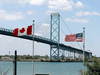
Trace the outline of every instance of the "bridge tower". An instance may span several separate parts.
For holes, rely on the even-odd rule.
[[[52,58],[52,56],[56,55],[57,59],[58,62],[59,60],[59,50],[60,36],[60,14],[58,13],[51,13],[51,19],[50,23],[51,21],[50,26],[50,39],[53,40],[57,41],[58,43],[56,47],[55,47],[52,45],[50,45],[50,61]]]

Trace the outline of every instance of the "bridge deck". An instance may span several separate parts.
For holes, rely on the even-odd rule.
[[[25,36],[14,36],[13,34],[14,30],[7,29],[3,28],[0,28],[0,34],[1,34],[14,37],[25,39],[29,40],[33,40],[33,36],[32,35],[28,36],[24,35]],[[41,42],[46,44],[53,45],[54,45],[56,48],[58,43],[56,41],[48,39],[49,38],[46,38],[34,35],[34,41]],[[83,50],[71,47],[72,46],[68,46],[60,43],[59,45],[60,49],[64,50],[68,50],[72,52],[76,52],[74,53],[78,52],[82,54],[83,52]],[[85,53],[89,55],[89,54],[90,53],[85,51]],[[91,54],[92,54],[92,53],[91,52]]]

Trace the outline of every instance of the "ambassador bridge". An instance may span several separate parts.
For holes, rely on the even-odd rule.
[[[65,24],[67,28],[65,29],[68,29],[70,33],[71,33],[71,32],[68,27],[64,21],[61,17],[59,13],[51,13],[50,18],[50,38],[48,38],[40,36],[34,35],[34,41],[40,42],[43,43],[50,45],[50,60],[53,59],[54,54],[55,55],[58,62],[60,59],[60,55],[61,51],[64,56],[68,55],[66,56],[69,57],[70,57],[71,54],[73,54],[74,61],[76,59],[76,55],[82,56],[83,52],[82,47],[81,49],[75,48],[71,42],[69,43],[73,46],[69,46],[62,43],[60,43],[60,30],[62,31],[65,36],[66,36],[66,35],[63,30],[64,29],[61,29],[60,22],[60,18],[64,24]],[[18,36],[14,36],[13,34],[14,30],[8,29],[7,29],[0,27],[0,34],[1,34],[14,37],[19,38],[31,40],[33,40],[33,36],[32,38],[33,35],[29,35],[28,37],[28,35]],[[92,53],[87,51],[85,51],[85,55],[89,58],[87,59],[91,59]],[[77,41],[77,43],[79,46],[80,47],[79,43]]]

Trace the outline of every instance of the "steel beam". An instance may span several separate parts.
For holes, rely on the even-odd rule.
[[[53,47],[55,46],[50,45],[50,61],[52,59],[53,55],[56,55],[57,57],[57,61],[59,61],[59,51],[60,37],[60,14],[58,13],[51,13],[51,17],[50,26],[50,40],[54,40],[58,42],[56,43],[58,43],[56,48]]]

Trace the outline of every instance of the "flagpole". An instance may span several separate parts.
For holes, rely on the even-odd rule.
[[[33,55],[32,66],[32,75],[34,75],[34,24],[35,20],[33,20]]]
[[[84,75],[84,57],[85,45],[85,27],[83,27],[83,75]]]

